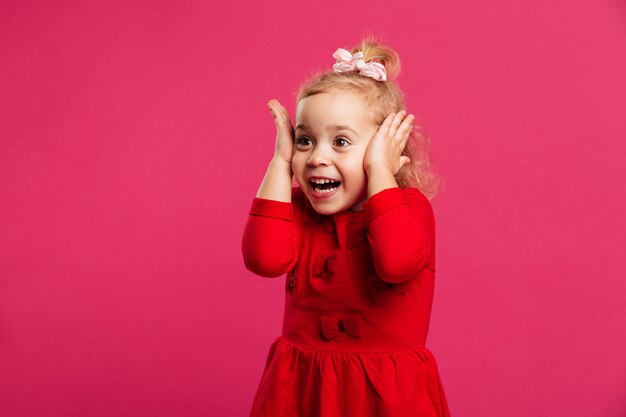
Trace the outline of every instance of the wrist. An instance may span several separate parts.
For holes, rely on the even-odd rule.
[[[368,177],[367,182],[367,189],[368,199],[379,192],[385,189],[398,187],[398,185],[394,175],[392,171],[388,169],[383,167],[369,169],[367,172]]]
[[[270,165],[276,167],[276,169],[284,169],[289,171],[290,173],[292,169],[291,162],[291,161],[286,160],[283,158],[279,156],[274,156],[270,162]]]
[[[293,175],[290,163],[281,158],[273,158],[268,165],[265,176],[257,193],[256,197],[284,202],[291,202],[292,181]]]
[[[368,178],[371,178],[375,176],[390,177],[388,176],[394,177],[393,171],[389,168],[384,166],[376,165],[370,165],[369,167],[365,169]]]

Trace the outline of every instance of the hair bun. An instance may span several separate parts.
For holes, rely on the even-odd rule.
[[[399,75],[401,68],[399,55],[392,47],[384,43],[377,41],[373,35],[367,35],[360,43],[351,49],[351,53],[363,52],[363,60],[367,62],[371,61],[376,62],[384,66],[387,74],[387,78],[395,79]]]

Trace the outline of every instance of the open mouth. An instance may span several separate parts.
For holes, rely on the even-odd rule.
[[[334,191],[341,185],[341,181],[326,179],[315,179],[313,180],[309,180],[309,183],[313,189],[315,191],[319,193],[330,193]]]

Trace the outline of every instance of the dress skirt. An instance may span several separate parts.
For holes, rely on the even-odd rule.
[[[424,347],[415,350],[363,353],[314,350],[291,342],[280,336],[271,344],[264,371],[253,401],[250,417],[449,417],[449,410],[434,356],[428,348]]]

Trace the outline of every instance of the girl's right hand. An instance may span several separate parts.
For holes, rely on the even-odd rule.
[[[276,99],[272,99],[267,104],[274,118],[277,132],[274,158],[279,158],[291,164],[294,142],[294,129],[287,111]]]

